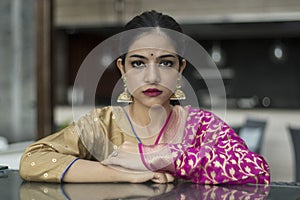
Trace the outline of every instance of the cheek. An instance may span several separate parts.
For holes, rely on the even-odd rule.
[[[144,85],[143,76],[143,74],[139,72],[133,72],[132,70],[128,72],[127,71],[126,76],[128,90],[131,94],[135,92],[136,90]]]
[[[160,85],[164,86],[164,87],[169,89],[170,91],[174,92],[177,84],[178,75],[178,71],[174,70],[169,70],[168,72],[160,73],[162,74],[161,78],[161,82]]]

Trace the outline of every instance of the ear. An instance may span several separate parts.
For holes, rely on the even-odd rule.
[[[121,73],[122,77],[125,73],[125,67],[122,63],[122,58],[118,58],[116,62],[116,64],[118,68]]]
[[[186,60],[184,59],[182,59],[182,63],[179,69],[179,73],[182,74],[182,73],[186,67]]]

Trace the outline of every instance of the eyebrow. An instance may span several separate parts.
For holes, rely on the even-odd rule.
[[[128,56],[131,57],[140,58],[143,59],[148,59],[146,57],[141,55],[135,54]]]
[[[128,56],[131,57],[132,57],[144,59],[148,60],[148,58],[142,55],[137,54],[133,54],[133,55]],[[165,58],[170,57],[175,58],[177,57],[171,54],[165,54],[167,55],[162,55],[158,57],[161,58]]]
[[[159,56],[159,58],[163,58],[170,57],[175,58],[177,57],[171,54],[167,54],[165,55]]]

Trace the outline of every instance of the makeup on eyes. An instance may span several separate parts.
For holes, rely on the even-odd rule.
[[[173,65],[173,61],[169,60],[163,60],[158,64],[162,67],[172,67]]]
[[[143,68],[147,66],[147,62],[151,59],[149,59],[145,56],[138,54],[134,54],[129,56],[129,58],[133,61],[130,61],[131,66],[134,68]],[[177,59],[177,57],[171,54],[166,54],[158,57],[156,63],[159,67],[172,67],[174,63],[175,62],[177,61],[173,59]]]
[[[131,61],[131,66],[134,68],[142,68],[146,66],[146,65],[143,61],[137,60],[133,61]]]

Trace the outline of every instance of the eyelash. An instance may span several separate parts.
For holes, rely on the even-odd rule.
[[[161,67],[166,67],[164,66],[168,67],[172,67],[173,65],[173,61],[166,60],[162,60],[164,61],[161,61],[159,65],[161,65],[163,63],[168,63],[165,65]]]
[[[146,64],[142,61],[136,60],[138,61],[133,61],[131,62],[131,66],[134,68],[142,68],[146,66]],[[173,65],[173,61],[165,60],[161,61],[159,64],[159,66],[164,67],[172,67]]]
[[[131,62],[131,66],[134,68],[143,68],[145,65],[146,64],[142,61],[136,60],[138,61],[133,61]],[[139,66],[142,64],[144,66]]]

